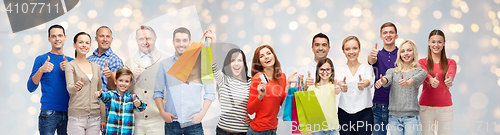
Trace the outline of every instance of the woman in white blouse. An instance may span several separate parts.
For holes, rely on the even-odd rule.
[[[339,130],[341,135],[370,135],[375,125],[373,125],[373,113],[371,109],[372,105],[372,96],[370,90],[374,82],[373,67],[365,63],[361,64],[358,60],[360,49],[360,43],[358,38],[354,36],[348,36],[343,40],[342,49],[347,59],[346,65],[336,67],[335,78],[340,81],[338,83],[342,91],[340,96],[338,114],[340,127]]]

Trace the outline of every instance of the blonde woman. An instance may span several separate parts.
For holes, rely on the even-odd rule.
[[[388,69],[385,76],[380,75],[380,79],[376,82],[375,86],[378,90],[381,86],[388,87],[390,84],[389,105],[389,127],[388,129],[391,135],[420,135],[420,126],[421,128],[419,113],[420,107],[418,103],[418,89],[426,77],[426,71],[420,68],[417,60],[418,56],[417,49],[413,41],[407,40],[400,46],[397,59],[395,63],[395,68]]]

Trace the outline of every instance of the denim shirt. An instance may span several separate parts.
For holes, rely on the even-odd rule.
[[[166,102],[164,105],[164,111],[178,117],[178,119],[173,119],[173,121],[178,121],[182,127],[193,125],[192,120],[187,118],[201,111],[202,107],[202,91],[204,88],[205,92],[203,96],[203,100],[206,99],[213,101],[215,100],[215,90],[213,84],[208,84],[204,85],[195,83],[191,83],[187,84],[179,80],[167,73],[168,71],[177,60],[178,59],[175,55],[171,57],[164,60],[160,63],[156,77],[154,91],[153,99],[160,97],[165,99],[164,94],[166,94]]]

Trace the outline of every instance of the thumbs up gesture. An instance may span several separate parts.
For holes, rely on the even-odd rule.
[[[360,73],[359,77],[358,88],[360,90],[364,90],[365,86],[365,83],[364,83],[362,78]]]
[[[65,56],[64,54],[63,56],[63,60],[64,61],[60,62],[60,67],[62,71],[65,71],[65,66],[68,62],[68,61]]]
[[[108,66],[108,61],[105,61],[105,65],[102,71],[102,72],[106,78],[112,77],[110,76],[112,75],[110,70]]]
[[[309,70],[308,72],[308,77],[306,79],[306,86],[308,87],[314,85],[314,78],[311,77],[311,74]]]
[[[48,56],[47,60],[46,60],[42,66],[41,66],[39,70],[43,71],[41,72],[44,73],[50,72],[52,71],[54,66],[50,61],[50,56]]]
[[[137,99],[137,95],[134,94],[133,97],[134,101],[133,101],[135,106],[138,107],[142,105],[141,101]]]
[[[387,83],[387,81],[380,73],[380,79],[376,81],[375,86],[378,90],[382,85],[383,85]]]
[[[138,64],[138,67],[134,68],[133,73],[134,78],[138,78],[136,77],[140,76],[141,72],[143,71],[140,64]]]
[[[339,86],[337,82],[337,79],[335,79],[334,82],[334,91],[335,95],[337,95],[341,92],[341,88]]]
[[[84,85],[83,80],[84,82],[84,78],[82,77],[81,76],[81,80],[76,82],[74,86],[74,89],[78,91],[82,90],[81,89]]]
[[[347,86],[346,81],[346,77],[344,77],[343,81],[339,83],[341,91],[343,92],[347,92],[348,87]]]
[[[435,74],[437,75],[433,78],[431,78],[429,79],[431,86],[431,87],[436,88],[437,88],[440,82],[439,83],[438,77],[438,73]]]
[[[377,59],[378,52],[377,47],[378,47],[378,43],[376,43],[375,46],[371,51],[369,55],[369,57],[371,57],[373,59]]]
[[[96,98],[101,97],[101,95],[103,91],[102,89],[99,91],[94,92],[93,97]]]
[[[408,87],[409,85],[408,81],[404,79],[403,74],[401,74],[401,79],[399,81],[400,86],[403,87]]]
[[[453,77],[449,77],[449,76],[447,72],[445,77],[446,77],[444,81],[444,82],[447,87],[451,87],[453,84],[452,85],[454,78]]]

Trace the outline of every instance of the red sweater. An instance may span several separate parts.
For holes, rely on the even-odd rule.
[[[247,110],[249,114],[256,113],[255,118],[251,121],[250,125],[253,130],[258,131],[264,131],[277,128],[278,122],[277,116],[281,105],[283,101],[286,96],[285,90],[286,86],[286,77],[284,73],[281,74],[280,86],[275,79],[266,84],[266,94],[261,102],[258,98],[259,93],[258,92],[257,87],[261,81],[259,75],[263,74],[260,72],[253,76],[252,81],[250,87],[249,102],[248,100]]]
[[[421,68],[427,71],[427,75],[426,79],[423,83],[423,88],[421,96],[419,102],[420,105],[426,106],[441,107],[452,106],[452,101],[451,94],[448,87],[446,86],[444,82],[446,73],[441,70],[440,63],[434,63],[433,68],[433,73],[429,73],[427,69],[427,62],[426,58],[423,58],[418,61],[421,67]],[[452,59],[448,59],[448,70],[447,72],[449,76],[455,78],[455,77],[457,66],[456,62]],[[439,83],[438,87],[435,88],[431,87],[430,83],[429,82],[429,78],[432,78],[436,76],[436,73],[438,73],[438,79],[440,83]]]

